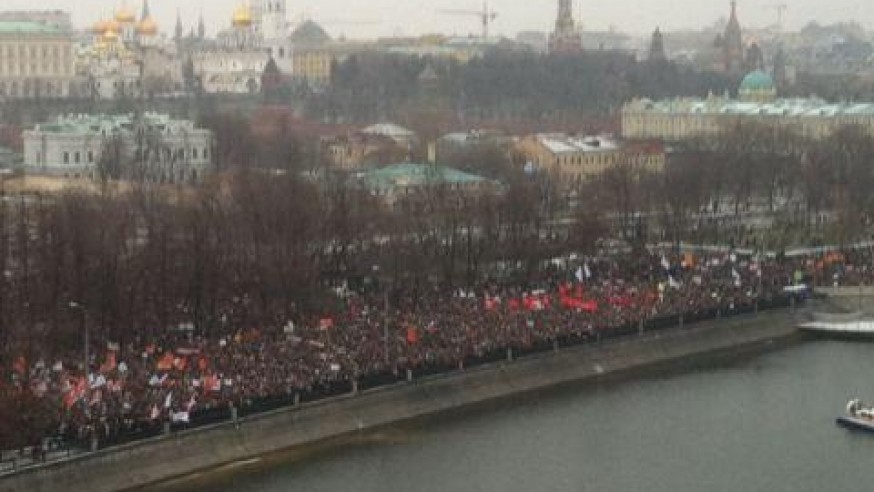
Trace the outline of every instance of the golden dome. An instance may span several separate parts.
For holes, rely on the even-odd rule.
[[[149,16],[144,19],[137,24],[136,29],[138,34],[146,36],[152,36],[157,35],[158,31],[158,26],[156,22]]]
[[[136,16],[134,11],[127,7],[126,1],[115,13],[115,20],[120,23],[125,24],[135,23]]]
[[[246,4],[242,4],[235,9],[233,16],[233,26],[238,27],[247,27],[251,26],[252,22],[252,17],[250,7]]]
[[[109,24],[105,19],[100,19],[94,24],[92,28],[92,32],[96,34],[103,34],[109,28]]]
[[[119,22],[114,19],[110,19],[106,21],[105,25],[104,34],[109,31],[113,31],[117,33],[121,30],[121,26]]]
[[[115,42],[119,39],[119,35],[118,32],[112,29],[107,29],[103,35],[103,41],[107,43],[111,43]]]

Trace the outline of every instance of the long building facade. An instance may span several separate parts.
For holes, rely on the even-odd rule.
[[[73,38],[72,33],[49,24],[32,21],[0,21],[0,101],[7,99],[20,99],[61,98],[69,97],[73,91],[75,73],[75,57],[73,51]]]
[[[759,70],[745,76],[739,90],[739,97],[733,98],[728,95],[710,95],[705,98],[678,98],[662,100],[639,98],[626,103],[621,110],[622,137],[631,140],[660,140],[668,142],[677,142],[700,136],[714,135],[735,124],[749,122],[778,126],[789,129],[807,138],[820,139],[828,137],[839,128],[850,125],[861,126],[874,134],[874,103],[830,103],[814,97],[799,99],[777,99],[775,86],[770,76]]]
[[[58,175],[72,177],[97,177],[100,173],[101,160],[107,152],[115,152],[113,156],[107,155],[103,165],[115,167],[120,176],[159,182],[185,182],[198,180],[213,170],[213,135],[211,131],[195,127],[193,121],[173,119],[166,115],[151,113],[136,115],[72,115],[60,117],[54,121],[38,125],[34,128],[23,133],[25,171],[29,173]]]

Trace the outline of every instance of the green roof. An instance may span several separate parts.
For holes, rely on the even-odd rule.
[[[55,27],[44,23],[29,21],[0,21],[0,35],[5,34],[60,34],[63,32]]]
[[[756,70],[746,75],[740,85],[740,91],[770,91],[775,90],[775,85],[773,80],[770,75],[760,70]]]
[[[471,184],[484,182],[488,179],[455,169],[439,165],[431,164],[406,163],[389,166],[362,174],[362,180],[368,187],[378,189],[388,189],[398,187],[411,187],[439,184]]]

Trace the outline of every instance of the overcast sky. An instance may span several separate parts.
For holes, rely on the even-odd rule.
[[[295,21],[305,17],[322,22],[331,35],[345,34],[350,37],[368,37],[419,34],[433,32],[462,35],[481,31],[476,17],[452,16],[438,13],[437,9],[481,9],[481,0],[289,0],[289,21]],[[575,0],[576,12],[582,12],[582,19],[586,30],[604,30],[612,26],[624,31],[636,33],[651,32],[657,24],[664,30],[692,28],[710,24],[727,15],[729,0]],[[741,24],[756,27],[775,23],[777,16],[775,5],[784,3],[789,5],[785,20],[788,28],[795,29],[814,19],[822,23],[855,20],[870,28],[874,23],[874,10],[869,7],[871,0],[738,0]],[[556,16],[557,0],[490,0],[490,6],[500,14],[493,27],[493,32],[511,36],[521,30],[550,30]],[[228,25],[233,8],[240,0],[150,0],[152,12],[165,32],[172,30],[178,7],[181,11],[186,26],[194,24],[200,11],[204,12],[208,32],[212,33]],[[0,0],[0,9],[60,9],[73,11],[74,23],[80,26],[89,25],[102,13],[108,13],[123,0]],[[126,0],[139,11],[142,0]]]

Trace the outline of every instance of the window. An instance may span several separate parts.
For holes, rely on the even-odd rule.
[[[207,159],[208,157],[208,149],[206,148],[204,148],[202,154],[204,159]]]
[[[88,151],[87,155],[89,164],[94,162],[94,158],[93,151]]]
[[[81,157],[80,156],[80,152],[75,152],[74,157],[74,162],[79,165]]]
[[[193,150],[192,148],[192,158],[194,159],[198,159],[198,151],[195,147]]]
[[[63,155],[63,160],[64,164],[69,164],[70,160],[70,157],[69,152],[64,152]]]

